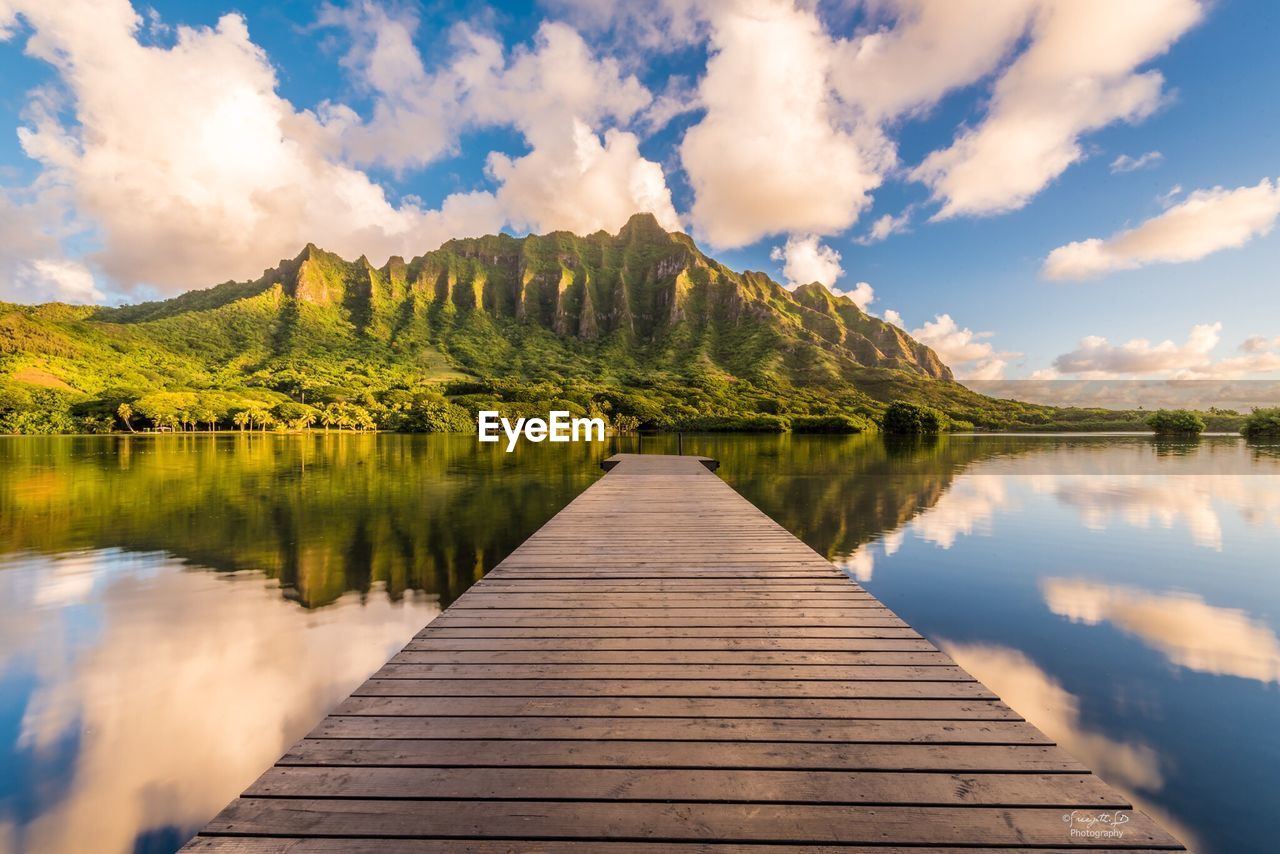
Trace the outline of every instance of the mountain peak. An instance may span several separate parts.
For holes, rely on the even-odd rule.
[[[618,236],[634,239],[638,237],[667,237],[671,234],[662,227],[653,213],[649,212],[638,212],[631,215],[626,224],[620,229]]]

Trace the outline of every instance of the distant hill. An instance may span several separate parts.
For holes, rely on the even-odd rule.
[[[782,429],[803,416],[842,416],[865,424],[895,398],[934,405],[959,423],[1030,427],[1051,420],[1053,409],[992,401],[957,384],[937,354],[904,332],[814,282],[790,292],[761,272],[734,272],[703,253],[687,235],[664,231],[650,214],[636,214],[617,234],[497,236],[452,241],[409,262],[395,256],[378,268],[363,257],[351,262],[311,245],[253,282],[224,284],[161,301],[114,308],[0,305],[0,428],[25,433],[107,428],[122,402],[138,412],[138,426],[167,421],[231,427],[237,411],[275,412],[276,421],[305,417],[302,407],[361,409],[371,424],[388,429],[441,429],[461,426],[481,404],[543,412],[550,405],[620,417],[653,427]]]

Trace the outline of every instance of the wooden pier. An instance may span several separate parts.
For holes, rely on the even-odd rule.
[[[874,851],[880,854],[999,850],[1181,849],[1179,842],[1057,746],[888,609],[731,489],[697,457],[619,455],[613,468],[446,610],[213,820],[184,850],[246,854],[498,852]]]

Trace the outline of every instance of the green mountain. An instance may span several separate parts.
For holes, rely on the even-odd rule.
[[[955,422],[999,426],[1043,424],[1052,410],[993,401],[959,386],[934,351],[815,282],[790,292],[761,272],[735,273],[702,252],[687,235],[665,232],[650,214],[637,214],[616,235],[556,233],[519,238],[503,235],[452,241],[409,262],[397,257],[376,268],[364,257],[350,262],[311,245],[252,282],[230,282],[163,301],[114,308],[0,304],[0,431],[45,432],[133,427],[115,416],[122,402],[137,413],[138,424],[233,426],[238,411],[259,426],[330,415],[335,422],[395,429],[459,429],[470,423],[477,407],[545,412],[550,405],[656,427],[776,429],[867,426],[893,398],[931,404]]]

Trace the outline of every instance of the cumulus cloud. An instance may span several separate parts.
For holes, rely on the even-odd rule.
[[[816,235],[798,236],[790,236],[784,246],[775,246],[769,255],[773,260],[784,261],[783,273],[790,288],[816,281],[830,288],[842,274],[841,254],[833,248],[822,244]]]
[[[1125,154],[1118,155],[1111,163],[1109,169],[1112,174],[1125,173],[1153,167],[1159,164],[1163,159],[1163,154],[1158,151],[1150,151],[1135,157]]]
[[[854,287],[850,289],[844,290],[835,289],[834,292],[839,296],[845,296],[855,303],[859,308],[865,312],[870,304],[875,301],[874,288],[867,282],[861,281],[856,283]]]
[[[24,152],[43,166],[45,182],[66,192],[102,247],[87,260],[125,288],[140,283],[171,291],[231,278],[251,278],[272,260],[294,254],[308,240],[351,255],[405,252],[458,234],[491,231],[502,223],[496,207],[461,196],[447,200],[439,212],[426,211],[410,201],[395,206],[369,177],[337,160],[332,136],[314,114],[297,110],[276,94],[276,75],[264,52],[251,41],[244,19],[231,13],[211,28],[178,27],[169,48],[139,42],[142,21],[126,0],[74,0],[53,4],[19,0],[15,8],[33,30],[25,51],[55,67],[66,90],[74,122],[35,99],[19,135]]]
[[[907,209],[897,216],[890,214],[885,214],[875,220],[866,234],[858,238],[856,242],[862,245],[869,245],[883,241],[893,234],[904,232],[908,229],[912,212],[911,208]]]
[[[22,294],[38,293],[51,300],[76,304],[91,304],[103,301],[105,295],[98,287],[92,273],[84,264],[69,259],[36,259],[17,271],[16,278],[17,291]]]
[[[1280,337],[1268,339],[1267,336],[1255,335],[1247,338],[1238,346],[1242,352],[1254,354],[1266,351],[1272,349],[1280,349]]]
[[[1084,379],[1138,378],[1156,376],[1182,380],[1247,378],[1280,371],[1280,339],[1269,340],[1260,336],[1248,338],[1238,346],[1243,355],[1214,359],[1212,353],[1220,342],[1222,323],[1195,325],[1182,345],[1169,340],[1154,344],[1146,339],[1134,339],[1116,346],[1100,335],[1082,338],[1077,349],[1056,357],[1051,371],[1042,372],[1040,378],[1050,379],[1063,375]]]
[[[1105,239],[1095,238],[1071,243],[1054,249],[1045,260],[1042,272],[1047,279],[1076,280],[1094,278],[1113,271],[1138,268],[1153,263],[1179,263],[1197,260],[1222,249],[1241,247],[1256,237],[1269,233],[1280,216],[1280,186],[1268,178],[1257,184],[1229,190],[1219,187],[1193,192],[1185,200],[1134,228]]]
[[[1027,26],[1036,5],[1020,0],[949,0],[941,3],[925,0],[877,0],[867,5],[872,15],[886,20],[871,33],[839,43],[832,73],[833,84],[843,100],[875,120],[887,120],[930,107],[947,92],[975,83],[992,72],[1011,51]]]
[[[65,200],[59,198],[57,193],[36,191],[22,194],[22,200],[0,187],[0,300],[23,302],[33,297],[42,301],[58,301],[74,303],[100,302],[105,295],[98,287],[91,271],[82,264],[63,258],[58,239],[71,228],[64,221],[69,214]]]
[[[1115,345],[1102,336],[1087,336],[1081,339],[1076,350],[1058,356],[1052,364],[1056,371],[1085,378],[1102,378],[1132,375],[1140,376],[1162,373],[1194,372],[1208,363],[1210,354],[1219,343],[1222,323],[1194,325],[1185,342],[1179,345],[1169,339],[1154,345],[1148,339],[1133,339],[1123,344]]]
[[[661,166],[640,156],[638,136],[613,126],[600,135],[595,128],[608,123],[627,124],[654,105],[650,92],[614,58],[596,56],[577,31],[563,23],[545,22],[537,29],[532,46],[517,46],[508,57],[501,42],[461,25],[450,35],[455,52],[445,68],[428,75],[411,37],[418,21],[406,12],[395,18],[367,3],[341,10],[327,9],[321,22],[346,28],[352,35],[352,47],[343,60],[376,97],[372,119],[363,123],[348,110],[329,105],[325,113],[330,126],[342,125],[343,144],[362,162],[381,162],[400,167],[424,164],[453,146],[462,128],[509,126],[519,131],[532,150],[517,159],[496,151],[487,158],[486,171],[499,185],[492,198],[504,221],[519,229],[591,231],[618,228],[636,211],[652,212],[666,229],[679,230],[680,226]],[[659,109],[671,115],[675,108],[666,102]]]
[[[533,50],[517,49],[508,68],[477,85],[474,103],[480,120],[496,124],[508,121],[520,130],[533,150],[517,160],[499,153],[490,154],[488,170],[501,183],[497,196],[513,225],[538,230],[566,229],[584,233],[604,228],[616,231],[636,211],[652,212],[667,230],[681,229],[660,164],[641,157],[637,135],[611,127],[602,138],[591,128],[605,120],[629,121],[652,102],[651,95],[634,76],[624,76],[615,59],[596,59],[579,34],[564,24],[546,23],[539,30]]]
[[[992,380],[1002,378],[1009,359],[1018,357],[1019,353],[997,351],[989,339],[995,334],[991,332],[976,332],[966,327],[962,327],[948,314],[941,314],[910,333],[913,337],[933,349],[943,361],[954,370],[959,379]],[[895,312],[885,312],[887,321],[901,326],[901,317]]]
[[[828,83],[834,44],[814,12],[782,0],[742,0],[713,7],[710,28],[710,58],[698,91],[706,115],[684,135],[679,154],[695,195],[690,215],[695,232],[717,247],[739,247],[767,235],[786,232],[828,234],[847,229],[870,203],[870,194],[894,158],[892,147],[876,127],[841,123]]]
[[[502,46],[491,39],[477,37],[465,28],[455,33],[456,52],[448,67],[429,75],[412,38],[419,21],[411,7],[390,8],[365,0],[345,6],[323,5],[317,19],[317,26],[343,29],[352,40],[340,62],[360,88],[375,96],[371,119],[364,123],[348,106],[325,101],[320,111],[327,125],[339,131],[347,158],[355,164],[383,164],[397,169],[425,165],[456,148],[457,137],[467,122],[465,99],[469,80],[486,75],[502,63]]]
[[[530,44],[511,46],[466,24],[452,28],[424,57],[414,41],[420,20],[412,5],[360,1],[322,6],[315,23],[345,44],[340,58],[361,108],[330,100],[305,110],[278,95],[275,69],[239,14],[226,15],[213,27],[169,27],[153,11],[145,21],[127,0],[0,0],[0,40],[30,33],[26,51],[56,68],[65,104],[33,94],[22,134],[23,148],[43,169],[43,192],[62,192],[94,253],[77,259],[102,294],[146,284],[167,292],[230,278],[247,278],[310,240],[347,255],[415,254],[448,238],[500,230],[616,229],[636,210],[649,210],[670,230],[684,226],[716,248],[740,247],[770,235],[829,236],[850,229],[871,204],[871,194],[896,168],[896,123],[924,114],[950,91],[991,86],[985,116],[907,174],[929,185],[943,217],[1017,208],[1081,156],[1081,135],[1115,121],[1142,119],[1161,103],[1163,80],[1144,67],[1200,18],[1203,0],[953,0],[866,0],[867,26],[845,37],[828,28],[822,4],[784,0],[641,0],[626,4],[554,0],[544,5],[596,37],[591,45],[564,20],[542,21]],[[400,175],[456,155],[463,133],[492,128],[514,128],[526,149],[490,152],[472,190],[427,202],[390,195],[363,170],[374,166]],[[691,111],[699,113],[669,158],[685,172],[693,204],[677,215],[663,166],[641,154],[643,138]],[[707,67],[695,78],[654,74],[656,96],[631,73],[660,53],[692,47],[707,51]],[[62,262],[61,237],[51,250],[21,256],[23,276],[0,255],[0,276],[51,292],[88,293],[74,278],[37,275],[33,261]],[[874,243],[908,228],[912,208],[873,221],[857,243]],[[1116,161],[1118,169],[1150,161],[1151,153]]]
[[[950,147],[932,153],[910,174],[930,187],[941,207],[935,218],[992,214],[1019,208],[1084,155],[1080,135],[1118,121],[1137,121],[1151,114],[1161,103],[1164,78],[1157,72],[1136,70],[1161,53],[1200,19],[1203,9],[1198,0],[1136,0],[1120,4],[1104,0],[1043,0],[1037,3],[1028,46],[1004,71],[995,84],[988,112],[975,127],[962,131]]]

